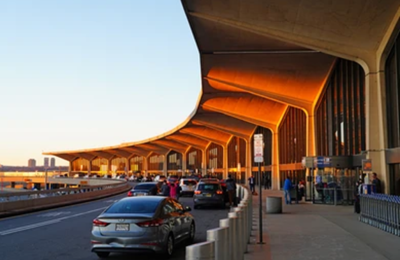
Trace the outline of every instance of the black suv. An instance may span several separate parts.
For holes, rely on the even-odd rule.
[[[202,180],[202,181],[198,183],[193,196],[194,208],[196,209],[200,206],[220,206],[221,208],[225,208],[226,204],[225,206],[224,193],[221,184],[217,181],[210,181]]]

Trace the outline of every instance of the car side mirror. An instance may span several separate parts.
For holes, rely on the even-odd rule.
[[[184,208],[185,213],[186,212],[190,212],[192,210],[191,207],[187,206]]]

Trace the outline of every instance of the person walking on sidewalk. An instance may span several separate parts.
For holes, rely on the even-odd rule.
[[[290,191],[292,187],[292,183],[288,175],[285,180],[283,189],[284,191],[284,195],[286,205],[291,204],[291,200]]]
[[[235,200],[235,196],[236,184],[234,180],[232,179],[231,175],[229,175],[227,180],[226,181],[226,189],[228,193],[229,199],[230,207],[234,207],[232,206],[236,205]]]
[[[250,189],[253,195],[255,192],[255,179],[253,175],[251,175],[248,179],[249,184],[250,188]]]

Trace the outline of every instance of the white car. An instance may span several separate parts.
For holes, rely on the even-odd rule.
[[[194,179],[184,178],[185,179],[181,179],[180,182],[181,192],[180,192],[182,196],[185,195],[189,195],[193,196],[197,183],[198,182]]]

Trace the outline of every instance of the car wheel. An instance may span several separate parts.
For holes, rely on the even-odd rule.
[[[195,224],[192,222],[190,226],[189,233],[189,244],[192,244],[194,241],[196,228],[195,230]]]
[[[226,205],[224,201],[221,205],[221,208],[224,209],[225,209]]]
[[[200,207],[198,205],[194,205],[194,209],[198,209]]]
[[[107,258],[108,257],[110,253],[108,252],[98,252],[96,253],[99,258]]]
[[[168,257],[172,256],[172,255],[174,251],[174,240],[172,234],[169,234],[166,245],[165,254]]]

